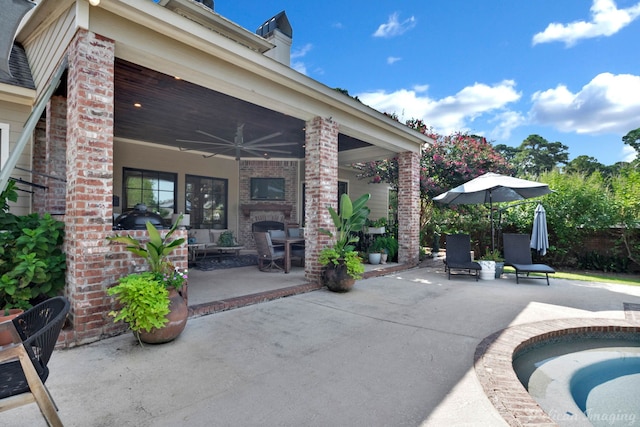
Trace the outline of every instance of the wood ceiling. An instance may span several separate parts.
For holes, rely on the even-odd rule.
[[[270,157],[285,158],[304,158],[304,121],[223,94],[146,68],[120,59],[116,59],[115,70],[114,136],[123,138],[143,141],[200,152],[204,155],[228,155],[234,157],[237,153],[228,150],[221,152],[224,147],[220,140],[208,137],[203,132],[228,141],[234,141],[239,126],[244,125],[242,129],[244,140],[248,142],[261,139],[269,135],[278,135],[263,140],[259,146],[274,145]],[[339,139],[339,150],[363,147],[370,144],[340,134]],[[241,158],[255,158],[268,153],[269,147],[259,152],[241,151]],[[177,140],[203,141],[198,143],[181,142]]]

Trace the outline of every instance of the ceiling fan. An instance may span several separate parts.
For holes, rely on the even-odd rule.
[[[190,144],[196,144],[198,148],[190,147],[180,147],[180,151],[191,151],[195,150],[209,152],[209,155],[202,155],[206,158],[212,157],[217,155],[234,154],[236,160],[240,160],[243,154],[247,154],[258,157],[269,158],[274,154],[285,154],[289,155],[293,152],[272,147],[296,146],[298,142],[275,142],[267,143],[266,141],[282,135],[282,132],[276,132],[245,142],[243,133],[245,124],[243,123],[237,126],[236,133],[233,141],[225,139],[201,130],[196,130],[196,132],[210,138],[216,141],[189,140],[179,139],[175,141]]]

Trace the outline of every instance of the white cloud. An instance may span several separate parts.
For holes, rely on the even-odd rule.
[[[373,34],[374,37],[379,37],[388,38],[400,35],[411,29],[415,27],[416,23],[415,17],[413,16],[401,22],[399,20],[399,14],[396,12],[389,16],[387,23],[381,24],[378,28]]]
[[[306,57],[307,53],[311,51],[314,45],[307,43],[301,47],[292,51],[290,56],[291,60],[291,67],[295,70],[303,74],[307,75],[307,71],[306,64],[302,61],[296,59]]]
[[[533,104],[530,115],[532,121],[539,124],[552,126],[564,132],[575,132],[581,134],[593,134],[612,133],[620,135],[626,134],[629,130],[638,128],[640,124],[640,76],[626,74],[614,75],[610,73],[603,73],[598,75],[574,95],[565,85],[559,85],[555,88],[537,92],[532,95]]]
[[[491,131],[489,135],[489,139],[494,140],[506,140],[510,139],[513,130],[526,123],[526,120],[520,112],[512,111],[505,111],[498,114],[487,122],[492,123],[497,122],[497,124]]]
[[[564,42],[567,47],[573,46],[578,41],[582,39],[591,38],[602,36],[610,36],[616,33],[640,16],[640,3],[625,9],[618,9],[614,0],[593,0],[591,8],[591,21],[575,21],[567,24],[555,23],[549,24],[546,29],[542,32],[535,34],[533,38],[533,44],[552,42],[558,41]]]
[[[387,58],[387,64],[391,65],[398,61],[399,61],[403,58],[397,57],[395,57],[391,56]]]
[[[515,89],[515,82],[511,80],[506,80],[492,86],[480,83],[464,88],[454,95],[439,99],[432,99],[427,95],[428,85],[416,86],[411,89],[402,89],[388,93],[383,90],[356,94],[362,102],[382,112],[397,113],[402,121],[413,118],[421,119],[441,133],[446,134],[456,131],[466,130],[475,119],[486,114],[504,114],[506,105],[520,99],[521,95]],[[507,116],[510,120],[514,120],[512,116]]]
[[[634,148],[630,146],[625,144],[622,150],[622,155],[621,153],[622,161],[627,162],[632,162],[637,157],[637,153],[635,149]]]

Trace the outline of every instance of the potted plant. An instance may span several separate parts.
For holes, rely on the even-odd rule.
[[[504,260],[501,256],[499,251],[495,249],[494,250],[490,250],[487,248],[484,255],[483,254],[478,262],[482,269],[480,272],[480,279],[485,280],[491,280],[497,278],[499,278],[502,273],[502,270],[504,266]],[[499,262],[500,264],[501,271],[498,274],[497,265]]]
[[[318,231],[335,239],[335,243],[323,249],[319,256],[319,263],[326,267],[323,271],[322,276],[324,283],[330,290],[338,292],[346,292],[352,288],[356,280],[361,278],[364,271],[361,259],[355,249],[355,244],[359,239],[355,233],[362,230],[370,211],[366,204],[371,195],[367,193],[352,202],[347,194],[343,194],[340,199],[340,213],[336,212],[331,206],[328,209],[336,230],[335,236],[331,230],[320,229]]]
[[[385,244],[385,238],[381,236],[377,236],[372,242],[368,249],[368,253],[369,263],[376,265],[382,263],[382,255],[387,255]]]
[[[370,234],[384,234],[385,232],[385,228],[387,223],[387,219],[383,217],[382,217],[375,220],[371,220],[367,219],[367,233]]]
[[[383,253],[382,257],[384,261],[383,263],[386,263],[387,259],[392,260],[394,259],[398,251],[398,241],[392,236],[378,236],[375,241],[377,245],[379,245]]]
[[[181,220],[180,216],[163,238],[160,233],[150,222],[145,223],[150,239],[145,243],[129,235],[108,237],[109,241],[127,244],[127,250],[145,259],[150,267],[148,272],[130,274],[120,279],[118,284],[106,291],[121,304],[121,308],[110,313],[114,318],[114,322],[125,321],[141,343],[163,343],[175,339],[185,328],[188,315],[188,307],[181,290],[187,279],[187,270],[181,271],[173,266],[167,256],[185,241],[184,237],[169,241]]]

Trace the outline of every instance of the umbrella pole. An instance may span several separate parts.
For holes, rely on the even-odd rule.
[[[495,245],[494,228],[493,214],[492,203],[492,193],[493,192],[489,191],[490,205],[490,212],[491,232],[492,254],[495,249]]]

